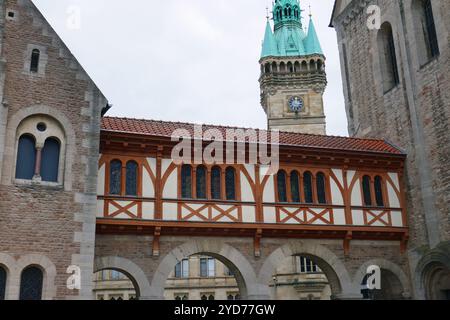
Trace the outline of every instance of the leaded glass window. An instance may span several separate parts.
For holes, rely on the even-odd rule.
[[[292,202],[296,203],[300,203],[301,201],[300,197],[299,182],[299,175],[297,171],[292,171],[291,174],[290,178],[291,194]]]
[[[28,267],[22,272],[20,286],[20,300],[42,300],[43,277],[43,273],[40,268],[34,267]]]
[[[282,170],[278,172],[277,177],[278,198],[278,201],[281,202],[287,202],[287,197],[286,188],[287,190],[286,183],[286,172]]]
[[[16,178],[19,179],[32,180],[35,172],[36,151],[35,144],[35,139],[30,135],[22,135],[19,140],[16,167]]]
[[[221,199],[221,169],[218,167],[213,167],[211,173],[211,198],[215,200]]]
[[[121,195],[122,191],[121,185],[122,175],[122,162],[118,160],[112,160],[110,164],[110,183],[109,187],[110,187],[109,193],[112,195]]]
[[[138,164],[134,161],[128,161],[126,167],[126,195],[131,196],[137,196],[137,188],[138,180],[137,182],[138,172]]]
[[[236,175],[235,169],[229,166],[226,170],[226,199],[229,200],[236,200],[236,187],[235,183]]]
[[[371,190],[370,183],[371,185],[370,177],[368,176],[364,176],[363,178],[362,185],[363,191],[364,203],[366,206],[370,206],[372,205]]]
[[[42,181],[53,182],[57,182],[58,180],[59,163],[60,155],[60,144],[58,140],[54,138],[48,138],[45,142],[44,148],[42,150],[42,157],[40,173]]]
[[[431,57],[435,57],[439,55],[439,47],[438,43],[436,30],[435,25],[431,0],[425,0],[423,5],[424,7],[425,14],[426,32]]]
[[[190,165],[183,165],[181,171],[181,194],[182,198],[187,199],[191,199],[192,197],[192,169]]]
[[[6,284],[7,276],[6,270],[0,266],[0,301],[5,299]]]
[[[326,204],[327,202],[326,195],[326,191],[325,175],[322,173],[318,173],[316,177],[317,192],[318,202],[321,204]]]
[[[312,174],[309,172],[305,172],[303,178],[304,190],[305,202],[308,203],[314,203],[313,198],[312,179]]]
[[[383,192],[382,187],[382,179],[380,176],[376,176],[375,179],[374,184],[375,194],[377,206],[382,207],[384,206]]]
[[[30,66],[30,71],[34,73],[37,73],[39,68],[40,52],[38,49],[34,49],[32,52]]]
[[[206,168],[203,166],[199,166],[196,171],[196,187],[197,199],[205,199],[207,198],[206,173]]]

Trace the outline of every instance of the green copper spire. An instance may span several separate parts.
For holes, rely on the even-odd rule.
[[[274,32],[272,33],[269,22],[267,22],[265,36],[261,58],[272,56],[277,57],[304,56],[314,54],[323,54],[312,20],[310,20],[308,35],[305,34],[302,23],[302,12],[299,0],[275,0],[273,4],[273,10]]]
[[[276,56],[278,55],[277,50],[277,48],[274,36],[272,32],[271,26],[268,18],[267,22],[265,34],[262,51],[261,57]]]
[[[318,38],[312,18],[312,16],[310,16],[310,20],[308,30],[308,34],[306,39],[305,40],[305,44],[306,50],[308,54],[322,54],[323,56],[323,52]]]

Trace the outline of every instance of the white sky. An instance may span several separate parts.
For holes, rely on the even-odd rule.
[[[107,115],[178,121],[262,128],[266,128],[266,117],[259,103],[259,60],[265,27],[266,6],[271,6],[270,0],[139,0],[33,0],[105,95],[114,106]],[[345,113],[336,36],[334,30],[328,27],[334,0],[301,0],[306,26],[308,21],[307,13],[311,4],[314,21],[327,61],[328,86],[325,95],[325,109],[327,117],[328,135],[347,135],[347,123]],[[77,29],[69,28],[67,22],[73,5],[80,9],[81,27]]]

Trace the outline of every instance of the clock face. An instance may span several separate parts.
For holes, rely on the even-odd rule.
[[[291,97],[289,101],[289,106],[291,110],[292,111],[297,113],[298,112],[302,111],[304,107],[304,102],[302,98],[297,96],[293,96],[295,97]]]

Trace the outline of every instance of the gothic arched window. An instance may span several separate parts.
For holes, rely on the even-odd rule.
[[[215,200],[217,200],[221,199],[221,171],[220,167],[213,167],[211,171],[211,198]]]
[[[291,196],[292,202],[296,203],[300,203],[301,201],[300,197],[299,180],[299,175],[297,171],[292,171],[294,172],[291,172],[290,178]]]
[[[311,172],[305,172],[303,178],[304,189],[305,203],[313,203],[313,193],[312,180],[312,176]]]
[[[378,34],[378,42],[380,62],[383,79],[384,91],[385,93],[400,83],[398,67],[396,55],[395,43],[394,42],[392,27],[387,21],[381,27]]]
[[[183,165],[181,171],[181,197],[185,199],[191,199],[192,197],[192,167],[189,165]]]
[[[137,196],[137,190],[138,168],[138,164],[134,161],[128,161],[126,165],[126,195],[129,196]]]
[[[226,170],[226,199],[229,200],[236,200],[236,172],[234,168],[229,166]]]
[[[287,202],[287,198],[286,176],[286,172],[282,170],[280,170],[277,175],[277,181],[278,197],[278,201],[281,202]]]
[[[207,198],[206,183],[206,168],[203,166],[199,166],[196,170],[196,193],[197,199],[205,199]]]
[[[36,151],[35,144],[35,140],[33,136],[26,134],[19,138],[17,158],[16,167],[16,179],[32,180],[35,172]]]
[[[382,207],[384,206],[383,192],[382,187],[382,179],[380,176],[376,176],[374,181],[374,185],[376,202],[377,206]]]
[[[44,147],[42,150],[42,155],[40,175],[41,175],[42,181],[53,182],[57,182],[58,180],[59,165],[60,155],[60,143],[57,139],[53,138],[48,138],[45,142]]]
[[[0,301],[5,300],[6,285],[7,275],[6,271],[1,265],[0,268]]]
[[[317,174],[316,179],[317,195],[318,199],[318,203],[322,204],[326,204],[327,203],[326,194],[326,186],[325,175],[321,172]]]
[[[430,61],[434,57],[438,56],[440,52],[435,24],[432,4],[432,0],[414,0],[412,3],[412,9],[414,21],[417,47],[419,58],[419,63],[423,65]]]
[[[366,175],[366,176],[363,177],[362,184],[363,193],[364,203],[366,206],[370,206],[372,205],[371,190],[371,182],[370,177]]]
[[[39,69],[40,51],[37,49],[33,49],[35,50],[32,50],[30,66],[30,72],[36,73],[40,70]]]
[[[109,194],[114,195],[121,195],[122,191],[121,183],[122,181],[122,162],[119,160],[112,160],[110,164],[110,177],[109,190]]]
[[[43,278],[43,274],[42,270],[37,267],[31,266],[23,270],[21,275],[20,290],[20,300],[41,300],[42,298]]]

